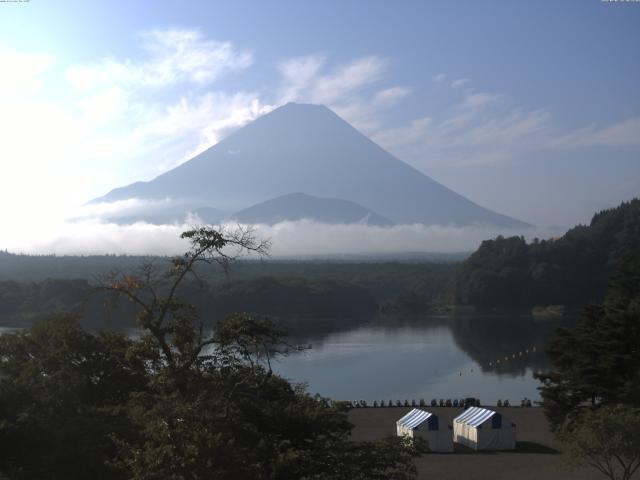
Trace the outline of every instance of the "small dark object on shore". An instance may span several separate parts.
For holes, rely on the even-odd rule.
[[[472,397],[466,397],[464,401],[464,408],[466,408],[476,406],[481,406],[480,399]]]

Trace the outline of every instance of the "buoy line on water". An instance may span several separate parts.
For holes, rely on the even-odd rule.
[[[520,351],[511,355],[506,355],[503,359],[499,358],[494,362],[489,362],[487,366],[491,367],[495,365],[499,365],[504,362],[508,362],[510,359],[514,359],[522,357],[530,354],[531,353],[536,353],[537,351],[536,346],[533,346],[529,349],[525,349],[524,351]]]
[[[505,363],[510,360],[514,360],[518,358],[526,357],[526,356],[537,352],[538,350],[536,346],[531,347],[517,352],[510,355],[506,355],[497,359],[498,360],[488,362],[488,364],[477,363],[481,370],[484,366],[488,367],[493,368]],[[469,372],[470,374],[474,372],[474,368],[470,368]],[[463,376],[463,370],[459,371],[459,376]]]

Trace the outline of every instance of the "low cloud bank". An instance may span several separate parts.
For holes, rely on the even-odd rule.
[[[90,220],[99,217],[115,217],[145,213],[156,210],[165,209],[173,204],[173,200],[169,197],[163,199],[151,200],[147,199],[131,198],[124,200],[118,200],[110,202],[99,202],[86,204],[76,209],[72,214],[72,218]]]
[[[255,235],[262,239],[271,239],[271,254],[275,257],[288,257],[333,255],[394,254],[427,252],[432,253],[452,253],[476,250],[482,240],[502,235],[506,236],[521,235],[530,240],[535,237],[548,238],[561,232],[540,228],[518,229],[503,229],[484,226],[472,226],[464,227],[414,224],[389,227],[380,227],[361,224],[345,224],[330,225],[307,220],[291,222],[287,221],[272,225],[254,225]],[[63,223],[57,228],[50,228],[43,232],[36,228],[32,231],[14,230],[10,237],[0,238],[0,248],[17,253],[70,255],[85,254],[173,255],[183,253],[189,245],[179,237],[182,232],[200,223],[197,217],[190,217],[180,224],[157,225],[141,222],[128,225],[123,225],[92,219]],[[223,225],[227,228],[237,228],[237,223]]]

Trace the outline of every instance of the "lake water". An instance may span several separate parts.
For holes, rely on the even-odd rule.
[[[551,367],[543,349],[549,337],[558,326],[571,324],[567,321],[535,321],[529,316],[472,316],[430,317],[401,322],[372,321],[344,331],[312,336],[299,336],[295,340],[302,344],[312,344],[312,348],[280,359],[273,369],[293,382],[308,382],[308,391],[335,399],[377,401],[424,399],[429,403],[430,399],[476,397],[486,404],[494,404],[499,399],[508,399],[513,404],[519,404],[523,398],[539,400],[538,383],[533,377],[533,373]]]
[[[352,326],[328,333],[293,336],[290,340],[292,344],[312,345],[311,349],[295,352],[278,360],[273,369],[296,384],[306,382],[310,393],[340,400],[392,401],[450,398],[478,397],[485,404],[495,404],[498,399],[508,399],[514,405],[526,397],[534,401],[540,398],[537,388],[540,383],[533,378],[533,373],[551,368],[543,348],[557,326],[570,326],[573,321],[538,321],[529,316],[499,315],[473,315],[462,316],[435,316],[418,318],[380,317],[358,322],[350,322]],[[16,330],[0,327],[0,334]],[[130,334],[135,336],[136,331],[131,329]]]

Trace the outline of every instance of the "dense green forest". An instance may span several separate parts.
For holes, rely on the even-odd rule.
[[[564,305],[575,307],[602,301],[609,276],[616,268],[625,254],[640,246],[640,199],[635,199],[620,206],[595,214],[589,226],[576,226],[560,238],[545,240],[536,240],[528,244],[523,237],[499,238],[482,242],[481,246],[463,263],[456,273],[452,293],[455,304],[485,307],[529,307],[539,305]]]
[[[217,318],[236,311],[257,312],[281,317],[289,328],[297,326],[312,326],[315,317],[339,316],[344,319],[369,315],[379,310],[406,311],[425,311],[445,303],[450,276],[457,264],[447,263],[397,263],[289,262],[239,262],[234,264],[227,276],[212,268],[201,269],[199,280],[184,282],[180,287],[180,295],[192,303],[206,316]],[[93,328],[134,326],[135,309],[127,304],[111,311],[104,310],[104,292],[99,292],[94,288],[106,274],[90,279],[51,278],[38,281],[0,281],[0,324],[7,326],[27,325],[43,315],[55,311],[73,312],[82,316],[85,327]],[[168,259],[152,259],[160,269],[167,264]],[[151,260],[137,258],[131,269]],[[114,257],[123,263],[133,258]],[[406,298],[417,299],[414,304],[406,303]]]
[[[410,275],[424,265],[438,265],[458,263],[467,258],[469,254],[425,254],[405,254],[382,256],[353,255],[346,257],[309,258],[287,259],[266,257],[261,259],[247,258],[237,260],[229,273],[214,268],[206,271],[206,276],[213,280],[234,279],[239,280],[261,276],[318,278],[335,279],[352,278],[362,276],[403,276]],[[115,270],[122,271],[129,271],[144,263],[153,262],[161,266],[172,258],[159,256],[105,255],[36,255],[18,254],[0,250],[0,281],[9,280],[21,282],[38,282],[48,278],[75,279],[79,278],[94,279]]]

